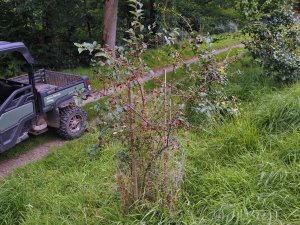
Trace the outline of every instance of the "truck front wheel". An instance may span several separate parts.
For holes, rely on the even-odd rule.
[[[87,121],[87,114],[84,110],[79,107],[74,106],[76,107],[67,107],[60,109],[60,128],[58,128],[57,132],[62,138],[67,139],[73,139],[78,138],[83,134],[85,129],[85,125]]]

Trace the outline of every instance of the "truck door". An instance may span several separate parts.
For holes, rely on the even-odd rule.
[[[22,87],[14,91],[0,106],[0,152],[4,152],[15,145],[21,141],[23,135],[28,131],[31,121],[36,115],[35,111],[35,107],[32,86],[28,85],[29,86]],[[0,94],[1,96],[1,89]]]

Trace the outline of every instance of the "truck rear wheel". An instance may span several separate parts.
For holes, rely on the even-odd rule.
[[[76,107],[67,107],[60,109],[60,128],[58,128],[57,132],[62,138],[67,139],[72,139],[79,138],[84,132],[85,128],[85,124],[87,121],[87,114],[84,110],[79,107],[74,106]]]

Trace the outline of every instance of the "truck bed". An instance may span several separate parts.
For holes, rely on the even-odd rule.
[[[68,86],[69,85],[75,82],[82,80],[81,76],[74,75],[60,72],[52,71],[41,69],[43,70],[38,70],[34,75],[35,78],[36,88],[39,92],[52,92],[58,90],[62,87]],[[11,80],[25,84],[29,83],[28,77],[27,73],[26,75],[22,75],[17,77],[12,78]]]
[[[38,98],[41,105],[41,109],[43,112],[47,112],[52,109],[58,106],[60,102],[64,102],[68,100],[73,98],[74,96],[79,94],[83,96],[89,96],[89,87],[86,81],[88,81],[88,77],[52,71],[42,69],[37,71],[34,75],[35,83],[35,87],[38,92]],[[10,79],[10,80],[20,84],[29,84],[28,74],[23,75]]]

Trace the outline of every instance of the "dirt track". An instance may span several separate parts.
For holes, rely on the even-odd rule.
[[[36,161],[48,155],[49,153],[49,149],[53,147],[63,146],[64,142],[64,141],[60,139],[56,139],[58,140],[51,141],[42,145],[39,146],[29,151],[22,154],[9,159],[0,163],[0,178],[2,178],[8,175],[15,169],[23,166],[31,162]]]
[[[38,160],[48,155],[51,152],[49,151],[52,147],[56,147],[64,145],[64,141],[58,138],[57,139],[41,145],[31,150],[1,162],[0,163],[0,179],[8,175],[15,169],[26,165],[30,163]],[[164,71],[170,72],[174,70],[172,66],[167,66],[169,67],[165,67],[157,69],[152,73],[146,74],[142,81],[143,82],[156,78],[164,74]],[[105,96],[112,94],[116,90],[112,88],[105,91],[100,91],[96,94],[83,103],[84,105],[89,103],[94,102],[99,100]],[[228,46],[228,47],[221,49],[215,51],[214,54],[219,54],[228,50],[245,46],[242,44],[238,44],[236,45]],[[189,64],[197,62],[198,58],[194,57],[189,59],[184,61],[184,62],[181,66],[184,64]],[[119,92],[124,90],[127,87],[121,86],[117,91]]]

